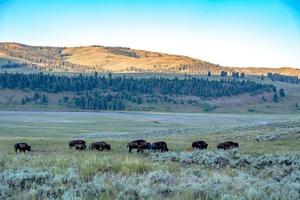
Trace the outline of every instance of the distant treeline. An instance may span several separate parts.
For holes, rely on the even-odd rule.
[[[1,65],[0,68],[6,69],[11,68],[15,68],[24,67],[28,66],[28,63],[10,63],[10,62],[7,64]]]
[[[71,102],[75,106],[82,109],[105,110],[123,110],[126,106],[126,102],[137,104],[149,103],[153,104],[160,103],[171,103],[176,104],[193,103],[192,100],[186,101],[180,100],[176,100],[172,97],[185,97],[181,99],[186,99],[191,96],[203,98],[215,98],[225,96],[231,96],[243,93],[272,92],[275,87],[271,85],[257,83],[253,81],[245,80],[240,81],[233,79],[210,80],[202,78],[186,78],[182,79],[176,78],[171,79],[159,77],[145,78],[137,78],[122,76],[113,76],[109,73],[108,77],[100,76],[96,73],[93,75],[61,76],[45,74],[41,73],[37,74],[24,74],[2,73],[0,76],[0,87],[11,89],[28,89],[36,91],[52,93],[69,92],[75,94],[72,100],[66,97],[61,101],[65,103]]]
[[[245,74],[243,71],[242,73],[236,72],[232,72],[232,78],[241,78],[241,79],[245,78]],[[221,70],[220,76],[223,77],[227,77],[228,76],[228,72],[227,72],[223,70],[222,72]],[[209,76],[211,76],[211,72],[209,70],[208,75]]]
[[[300,79],[296,76],[292,76],[282,75],[277,73],[273,74],[272,73],[268,73],[267,75],[269,79],[270,78],[273,81],[277,81],[289,83],[298,84],[300,83]]]

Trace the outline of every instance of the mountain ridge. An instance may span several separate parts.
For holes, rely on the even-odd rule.
[[[25,62],[41,70],[61,72],[79,72],[83,73],[90,72],[102,72],[129,73],[140,72],[163,73],[176,73],[199,74],[207,74],[209,70],[213,74],[220,74],[221,71],[226,71],[230,73],[235,72],[243,72],[248,75],[258,75],[267,74],[268,72],[296,76],[300,76],[300,69],[285,67],[278,68],[256,67],[227,67],[187,56],[141,50],[132,49],[127,47],[111,47],[96,45],[72,47],[32,46],[18,43],[6,42],[0,42],[0,64],[11,62]]]

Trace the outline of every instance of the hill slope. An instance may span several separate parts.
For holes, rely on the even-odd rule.
[[[144,72],[167,73],[182,73],[205,74],[209,71],[215,74],[219,74],[223,70],[230,72],[236,71],[254,75],[266,74],[267,72],[278,73],[289,75],[295,75],[300,76],[300,70],[291,68],[242,68],[224,67],[204,61],[198,59],[194,59],[189,57],[141,50],[136,50],[128,48],[120,47],[88,46],[84,47],[68,47],[64,48],[58,47],[32,46],[15,43],[0,43],[0,65],[7,62],[9,60],[12,62],[19,60],[32,64],[37,64],[37,67],[41,70],[46,70],[62,72],[92,72],[96,71],[101,72]]]

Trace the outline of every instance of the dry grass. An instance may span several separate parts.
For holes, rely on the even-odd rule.
[[[158,53],[145,51],[141,50],[129,50],[139,56],[138,58],[122,55],[115,54],[111,52],[104,47],[77,47],[75,48],[68,48],[64,50],[64,53],[71,54],[71,55],[67,60],[73,63],[82,65],[95,66],[102,69],[107,71],[122,72],[131,71],[130,68],[133,67],[146,70],[155,71],[155,67],[156,68],[164,67],[164,69],[175,67],[181,65],[186,65],[195,64],[201,62],[200,60],[196,60],[188,57],[172,55]]]
[[[58,59],[61,59],[70,63],[75,64],[76,67],[72,66],[64,66],[67,68],[61,68],[58,66],[51,66],[44,68],[47,70],[77,72],[90,72],[97,71],[101,72],[105,71],[118,72],[145,72],[168,73],[182,73],[205,74],[209,71],[218,75],[223,70],[230,72],[237,71],[244,72],[248,75],[258,75],[265,74],[269,72],[290,75],[296,75],[300,76],[300,70],[288,67],[280,68],[252,68],[224,67],[197,59],[191,58],[186,56],[174,55],[163,53],[154,52],[118,47],[89,46],[83,47],[65,47],[61,53],[55,52],[56,47],[41,48],[12,43],[0,43],[3,46],[8,49],[18,49],[18,51],[30,51],[26,53],[36,52],[32,54],[42,53],[49,54]],[[6,62],[6,59],[19,61],[19,58],[15,58],[0,54],[0,65],[2,60]],[[54,53],[59,53],[56,55],[51,53],[52,49]],[[38,65],[45,67],[42,63]],[[25,46],[27,50],[22,50]]]

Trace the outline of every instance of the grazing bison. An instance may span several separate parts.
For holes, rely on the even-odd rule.
[[[238,143],[230,141],[226,141],[228,142],[221,143],[217,145],[217,148],[220,149],[226,150],[235,148],[239,148],[239,147]]]
[[[74,146],[76,150],[85,150],[86,149],[86,145],[84,144],[75,144]]]
[[[69,148],[71,148],[75,147],[75,145],[81,144],[86,145],[86,142],[83,140],[73,140],[69,142]]]
[[[195,149],[207,149],[208,145],[206,142],[202,141],[194,141],[192,144],[192,148]]]
[[[89,149],[94,150],[98,150],[100,151],[105,150],[109,151],[111,148],[111,146],[105,142],[103,141],[98,141],[100,142],[95,142],[90,144]]]
[[[132,149],[137,149],[137,152],[139,152],[143,153],[144,149],[151,149],[151,144],[145,140],[134,140],[136,141],[132,141],[128,143],[127,148],[129,148],[129,153],[131,153]]]
[[[30,146],[26,143],[17,143],[14,145],[14,149],[17,153],[18,149],[20,152],[24,152],[25,154],[25,151],[31,151],[31,146]]]
[[[168,151],[169,150],[166,143],[167,142],[161,141],[157,142],[152,143],[151,148],[152,150],[157,151],[155,150],[160,150],[162,152]]]

